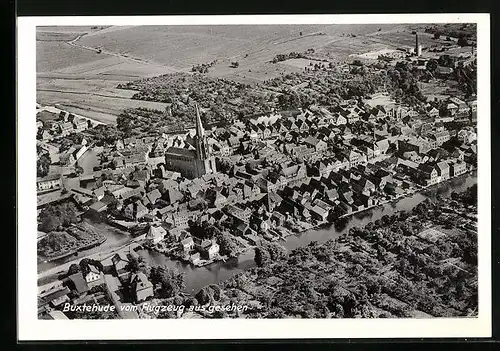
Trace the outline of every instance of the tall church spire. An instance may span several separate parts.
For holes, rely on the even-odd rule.
[[[198,105],[199,104],[195,103],[196,115],[196,135],[200,138],[202,138],[204,135],[204,131],[199,111]]]
[[[208,152],[205,134],[201,120],[198,105],[199,104],[195,103],[196,115],[196,134],[194,138],[195,140],[195,146],[196,152],[198,159],[204,160],[208,157]]]

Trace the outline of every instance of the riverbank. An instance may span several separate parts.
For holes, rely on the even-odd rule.
[[[464,173],[450,178],[444,181],[435,184],[425,185],[425,186],[414,184],[419,187],[417,187],[410,190],[404,193],[393,197],[389,199],[380,201],[373,205],[354,211],[345,214],[332,221],[322,221],[314,225],[305,222],[299,223],[302,224],[310,225],[310,227],[298,230],[299,233],[304,233],[311,230],[317,229],[321,229],[328,226],[332,225],[336,223],[340,220],[344,220],[348,219],[353,216],[385,205],[397,202],[405,198],[410,197],[416,194],[423,193],[424,191],[431,190],[440,186],[455,179],[459,179],[467,176],[474,175],[477,169],[472,169]]]
[[[301,233],[292,233],[286,237],[285,241],[278,241],[289,251],[306,246],[313,242],[322,243],[348,232],[353,227],[362,227],[381,218],[385,215],[392,215],[400,211],[408,211],[426,199],[436,202],[437,196],[450,196],[452,191],[462,191],[477,183],[476,170],[424,189],[407,196],[392,201],[351,215],[341,226],[333,223],[327,223]],[[173,260],[159,253],[142,250],[137,251],[145,260],[149,264],[153,266],[162,265],[178,269],[186,274],[186,293],[195,293],[205,286],[229,279],[236,274],[242,272],[255,266],[254,257],[254,250],[249,249],[242,253],[238,257],[229,259],[225,262],[217,262],[207,266],[198,268],[192,265]]]
[[[289,251],[306,246],[314,241],[320,243],[339,236],[347,232],[353,227],[361,227],[386,215],[391,215],[399,211],[409,211],[419,203],[428,198],[435,200],[437,195],[445,196],[450,195],[452,191],[461,191],[472,185],[477,183],[476,170],[454,178],[445,182],[423,189],[409,196],[403,197],[351,215],[343,225],[337,226],[332,223],[326,223],[301,233],[291,233],[279,242]],[[178,269],[186,274],[186,293],[193,293],[205,286],[229,279],[233,275],[255,266],[254,257],[254,251],[250,248],[240,253],[238,257],[228,258],[225,262],[221,261],[202,267],[198,267],[171,259],[163,254],[140,249],[137,251],[145,260],[151,266],[165,265],[169,267]],[[70,264],[77,263],[84,257],[100,259],[108,253],[113,254],[139,240],[141,237],[135,238],[128,234],[106,224],[93,223],[94,225],[108,237],[108,245],[119,243],[116,247],[106,248],[98,247],[82,254],[79,258],[63,263],[59,263],[54,267],[51,263],[39,266],[39,278],[43,278],[68,269]]]
[[[310,245],[288,255],[258,262],[263,268],[250,269],[219,284],[217,303],[224,305],[228,301],[253,307],[245,318],[333,318],[450,317],[461,317],[477,315],[477,236],[460,229],[462,219],[468,213],[477,214],[477,187],[471,187],[452,199],[444,196],[417,206],[417,210],[395,213],[382,221],[370,222],[369,226],[358,227],[340,238]],[[453,215],[440,210],[448,205],[458,210]],[[459,280],[465,289],[456,289]],[[221,317],[241,317],[237,315],[228,316]]]

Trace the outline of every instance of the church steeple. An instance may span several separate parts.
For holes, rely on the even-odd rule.
[[[194,138],[195,140],[195,146],[197,157],[198,159],[205,160],[208,156],[208,152],[205,134],[200,115],[198,105],[199,104],[195,103],[196,115],[196,134]]]
[[[199,138],[203,138],[204,136],[204,131],[199,111],[198,105],[199,104],[195,103],[196,115],[196,134]]]

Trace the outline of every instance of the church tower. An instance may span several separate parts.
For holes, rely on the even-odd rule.
[[[195,103],[196,115],[196,134],[194,138],[196,151],[197,159],[204,160],[208,157],[209,151],[207,145],[204,128],[201,121],[201,117],[199,111],[198,105],[199,104]]]
[[[215,157],[211,154],[203,126],[201,120],[199,109],[197,103],[195,103],[196,115],[196,133],[194,137],[195,149],[196,156],[195,163],[195,177],[200,177],[208,173],[216,173],[216,168]]]

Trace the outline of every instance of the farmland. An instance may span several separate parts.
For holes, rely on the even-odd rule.
[[[259,83],[291,73],[299,73],[310,60],[288,60],[274,64],[270,62],[276,55],[313,49],[315,53],[308,58],[335,61],[351,60],[350,55],[394,48],[401,45],[410,45],[414,40],[408,25],[393,26],[381,25],[271,25],[253,26],[245,25],[231,26],[180,26],[42,27],[37,27],[37,100],[41,105],[58,104],[64,108],[107,123],[115,123],[117,117],[124,109],[141,107],[151,109],[164,110],[166,105],[162,103],[130,99],[136,92],[117,89],[117,85],[136,80],[177,72],[189,73],[194,65],[215,61],[206,74],[210,78],[223,78],[246,84]],[[433,42],[432,35],[422,33],[422,43]],[[232,62],[239,62],[236,68]]]

